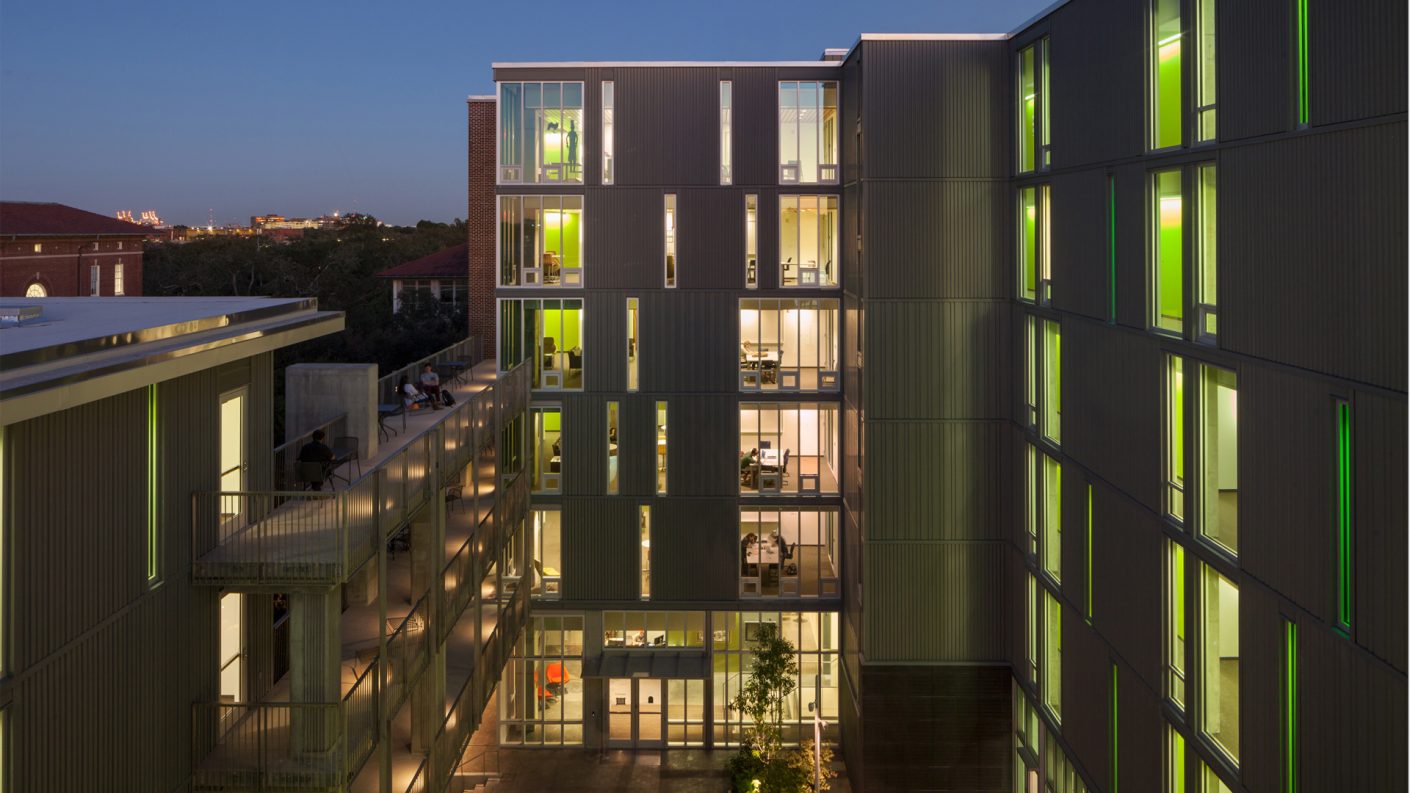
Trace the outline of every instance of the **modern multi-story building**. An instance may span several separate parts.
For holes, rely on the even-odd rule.
[[[57,793],[99,787],[128,791],[459,791],[470,781],[456,770],[525,616],[528,587],[519,588],[528,482],[498,476],[499,428],[524,411],[528,370],[498,374],[493,363],[474,365],[469,340],[379,379],[376,365],[305,363],[287,368],[282,420],[286,443],[275,446],[274,350],[343,329],[343,316],[301,299],[218,298],[7,300],[0,314],[0,673],[0,789]],[[458,403],[450,409],[397,412],[394,387],[426,363],[437,366]],[[321,429],[334,460],[301,462],[303,447]]]
[[[51,297],[141,295],[144,241],[158,232],[149,227],[55,203],[4,201],[0,203],[0,297]]]
[[[750,639],[760,623],[775,622],[799,648],[800,686],[784,715],[798,736],[815,705],[840,734],[854,790],[1243,791],[1402,789],[1406,706],[1406,140],[1404,4],[1388,2],[1068,1],[1003,35],[870,35],[812,62],[497,63],[498,363],[532,369],[527,435],[533,578],[531,619],[499,686],[499,738],[506,746],[732,746],[740,716],[727,708],[747,670]]]

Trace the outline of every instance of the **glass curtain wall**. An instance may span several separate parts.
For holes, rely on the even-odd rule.
[[[838,333],[838,301],[834,299],[814,300],[780,300],[744,299],[740,302],[739,382],[741,390],[836,391],[840,387]]]
[[[583,708],[584,690],[582,672],[584,617],[580,615],[532,615],[516,642],[511,657],[505,664],[498,690],[500,708],[499,738],[502,745],[581,745],[583,741]]]
[[[581,390],[583,382],[583,341],[585,321],[582,299],[558,300],[507,300],[500,300],[500,371],[507,371],[527,357],[533,361],[532,388],[547,390],[564,389]]]
[[[838,183],[838,83],[834,81],[812,82],[779,82],[779,184],[803,184]]]
[[[838,559],[839,515],[837,510],[805,510],[782,508],[741,509],[740,518],[740,596],[746,597],[838,597]]]
[[[547,196],[505,196],[499,196],[499,264],[501,286],[566,286],[579,287],[583,285],[583,197],[569,195]]]
[[[583,82],[505,82],[499,84],[499,184],[571,183],[581,184],[583,180],[582,153],[583,113]]]
[[[753,648],[761,625],[768,622],[776,626],[780,635],[792,643],[798,652],[798,679],[795,691],[784,701],[782,711],[783,740],[790,745],[812,737],[812,714],[808,709],[809,703],[816,703],[824,719],[835,724],[838,718],[839,646],[838,614],[831,612],[747,612],[714,612],[712,618],[712,640],[713,729],[715,746],[728,747],[739,745],[742,723],[749,718],[727,706],[746,682]]]
[[[784,287],[836,287],[840,265],[839,252],[838,196],[795,195],[779,196],[780,208],[780,284]]]
[[[740,407],[740,488],[742,493],[751,494],[767,493],[834,494],[839,492],[837,473],[839,458],[838,440],[839,414],[837,404],[815,403],[792,404],[780,403],[758,404],[743,403]]]

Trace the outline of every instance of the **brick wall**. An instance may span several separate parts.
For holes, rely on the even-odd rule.
[[[44,238],[32,237],[0,242],[0,296],[23,296],[30,285],[37,280],[47,290],[48,296],[88,296],[90,292],[90,265],[100,264],[100,293],[104,296],[113,296],[115,266],[120,260],[124,269],[124,294],[129,295],[142,295],[143,241],[140,237],[78,241],[71,238]],[[33,250],[35,242],[43,245],[40,253]],[[95,240],[99,247],[94,249]]]
[[[494,357],[496,316],[494,295],[495,285],[495,233],[496,229],[495,182],[496,161],[495,144],[496,105],[494,99],[471,99],[468,104],[468,217],[469,316],[470,334],[478,340],[480,358]]]

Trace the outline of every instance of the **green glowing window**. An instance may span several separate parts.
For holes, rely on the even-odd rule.
[[[1043,331],[1042,350],[1042,393],[1041,430],[1044,436],[1055,443],[1061,443],[1061,364],[1060,358],[1061,336],[1060,324],[1056,321],[1044,320],[1042,326]]]
[[[1239,589],[1235,584],[1207,564],[1200,562],[1200,574],[1199,695],[1199,728],[1201,733],[1211,739],[1236,765],[1239,761],[1240,749],[1239,715],[1240,711],[1240,634]]]
[[[1055,459],[1044,454],[1042,458],[1043,469],[1042,476],[1040,520],[1042,531],[1042,546],[1043,570],[1055,581],[1061,581],[1061,464]]]
[[[1196,137],[1198,142],[1208,142],[1216,139],[1216,0],[1196,0],[1196,26],[1195,45],[1197,49],[1196,74],[1197,97],[1195,110],[1196,118]]]
[[[1344,631],[1349,632],[1353,621],[1353,549],[1352,545],[1353,523],[1353,469],[1351,407],[1347,400],[1334,400],[1336,444],[1337,449],[1336,502],[1336,549],[1335,556],[1337,567],[1337,622]]]
[[[1118,684],[1118,665],[1113,661],[1110,666],[1109,715],[1109,733],[1110,789],[1111,793],[1117,793],[1119,777],[1119,734],[1118,717],[1119,713]]]
[[[582,183],[583,142],[580,137],[584,129],[583,82],[504,82],[499,84],[499,165],[498,180],[500,184],[565,183]]]
[[[1094,576],[1093,565],[1093,488],[1089,483],[1086,488],[1086,541],[1085,545],[1086,561],[1086,621],[1091,625],[1093,618],[1093,580]]]
[[[1165,381],[1165,478],[1166,482],[1164,503],[1166,514],[1178,521],[1183,521],[1185,501],[1184,420],[1185,407],[1183,381],[1183,357],[1167,354]]]
[[[1165,588],[1166,664],[1167,672],[1166,695],[1179,709],[1184,710],[1186,683],[1185,658],[1186,648],[1185,577],[1185,554],[1183,546],[1172,540],[1167,540],[1167,559],[1165,567],[1166,584]]]
[[[1038,366],[1036,329],[1037,321],[1033,315],[1026,315],[1025,320],[1025,358],[1026,362],[1024,373],[1026,416],[1027,427],[1037,427],[1037,382],[1039,378]]]
[[[1198,427],[1198,465],[1199,533],[1234,555],[1238,552],[1239,485],[1238,462],[1238,404],[1236,374],[1231,371],[1201,364],[1199,368]]]
[[[583,197],[567,195],[537,196],[498,196],[499,216],[499,232],[498,236],[500,286],[528,286],[583,287],[584,259],[583,254],[584,222]]]
[[[1151,64],[1150,71],[1152,107],[1151,112],[1151,149],[1160,149],[1179,146],[1182,142],[1182,75],[1181,64],[1183,31],[1180,6],[1182,0],[1152,0],[1151,15]]]
[[[1049,591],[1044,588],[1043,651],[1043,663],[1042,684],[1043,702],[1056,721],[1061,721],[1061,662],[1062,642],[1061,605],[1057,598]]]
[[[1166,765],[1165,784],[1165,793],[1186,793],[1186,754],[1184,738],[1175,728],[1167,724],[1166,729],[1167,736],[1165,758]]]
[[[1039,605],[1037,581],[1034,575],[1029,573],[1027,577],[1027,587],[1026,610],[1027,622],[1026,651],[1029,675],[1029,679],[1036,685],[1040,680],[1038,662],[1038,609]]]
[[[1284,620],[1284,662],[1283,679],[1284,689],[1282,706],[1283,726],[1283,793],[1296,793],[1297,789],[1299,739],[1298,718],[1298,653],[1297,624],[1289,620]]]
[[[1202,342],[1213,343],[1217,337],[1217,173],[1215,164],[1207,163],[1196,167],[1197,188],[1196,201],[1197,222],[1194,229],[1197,237],[1195,245],[1197,283],[1196,314],[1196,336]]]
[[[1039,519],[1039,484],[1038,454],[1035,447],[1029,443],[1027,447],[1027,460],[1025,482],[1026,497],[1025,524],[1027,529],[1028,541],[1027,553],[1031,557],[1036,554]]]
[[[1046,184],[1020,188],[1018,212],[1019,254],[1019,298],[1046,305],[1051,299],[1049,200],[1049,188]]]
[[[1018,55],[1018,84],[1017,88],[1018,106],[1016,115],[1019,120],[1018,139],[1019,143],[1018,160],[1018,169],[1020,173],[1049,168],[1050,141],[1049,136],[1048,80],[1049,76],[1048,53],[1049,40],[1045,38],[1020,51]]]
[[[1183,233],[1184,207],[1181,170],[1174,169],[1152,173],[1151,181],[1151,216],[1150,225],[1152,236],[1150,247],[1151,275],[1150,323],[1153,328],[1178,335],[1183,332],[1184,284],[1184,246]]]
[[[1308,68],[1309,64],[1308,39],[1308,0],[1295,0],[1295,43],[1297,102],[1297,125],[1302,126],[1309,125],[1309,91]]]
[[[560,407],[534,407],[529,410],[532,435],[530,444],[532,464],[531,475],[531,490],[538,492],[557,492],[561,491],[563,453],[562,446],[562,416]]]
[[[1199,769],[1199,793],[1233,793],[1211,768],[1196,760],[1196,764]]]
[[[506,371],[525,358],[532,362],[532,388],[548,390],[582,389],[583,376],[585,316],[582,299],[516,300],[500,300],[500,369]]]
[[[159,529],[160,525],[159,448],[159,420],[156,385],[149,385],[147,389],[147,541],[147,578],[149,585],[157,583],[160,576],[159,553],[160,544]],[[225,438],[230,410],[226,407],[233,402],[239,414],[237,431],[243,433],[243,394],[237,399],[222,401],[222,467],[224,467],[224,457],[229,454],[226,449],[227,442]],[[237,489],[243,489],[243,471],[236,482]],[[222,491],[230,480],[222,474]],[[243,449],[243,436],[237,442]]]

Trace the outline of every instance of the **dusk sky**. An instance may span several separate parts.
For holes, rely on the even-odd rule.
[[[217,224],[247,222],[251,214],[317,215],[335,210],[367,212],[389,222],[446,221],[465,215],[465,96],[493,92],[492,61],[601,60],[815,60],[825,47],[850,47],[861,32],[1008,32],[1049,4],[1048,0],[881,0],[800,4],[757,0],[710,0],[706,2],[542,2],[144,3],[3,0],[0,4],[0,199],[59,201],[96,212],[155,209],[167,222],[204,225],[211,210]]]

